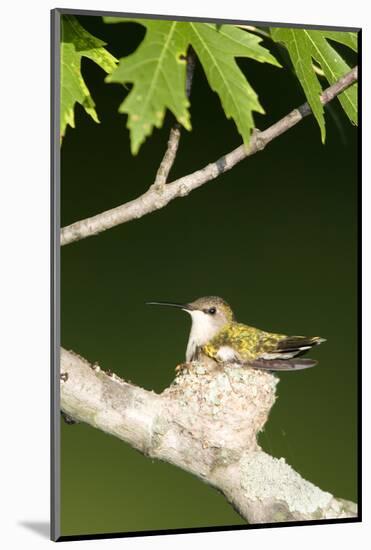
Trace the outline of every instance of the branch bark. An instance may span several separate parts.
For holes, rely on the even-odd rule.
[[[187,196],[190,192],[234,167],[239,162],[265,148],[267,144],[291,128],[311,113],[310,105],[306,103],[294,110],[264,131],[255,131],[252,136],[248,148],[242,145],[202,169],[160,187],[152,185],[143,195],[122,205],[99,214],[71,224],[61,229],[61,245],[65,245],[99,233],[120,224],[139,218],[147,214],[162,208],[175,198]],[[321,102],[325,105],[331,101],[344,90],[357,81],[358,75],[358,70],[356,66],[352,70],[323,92],[321,96]]]
[[[147,456],[165,461],[192,473],[223,493],[240,515],[250,523],[265,523],[320,519],[357,517],[356,504],[333,496],[305,480],[287,464],[284,458],[277,459],[262,451],[257,442],[257,435],[263,428],[276,398],[277,378],[271,373],[228,365],[219,370],[202,363],[191,363],[178,374],[172,384],[159,395],[128,383],[113,374],[108,374],[73,352],[61,349],[61,407],[63,412],[77,421],[85,422],[126,442]]]

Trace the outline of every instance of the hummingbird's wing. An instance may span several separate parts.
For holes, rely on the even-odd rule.
[[[260,369],[276,371],[299,370],[309,368],[316,365],[317,361],[309,359],[302,359],[298,357],[326,340],[322,338],[316,337],[292,336],[288,337],[280,335],[274,335],[262,333],[259,344],[261,349],[257,345],[257,357],[248,362],[249,366]]]
[[[258,355],[263,359],[271,360],[278,359],[290,359],[305,354],[309,350],[325,341],[325,339],[318,337],[292,336],[289,337],[280,335],[273,335],[265,336],[265,335],[260,339],[261,353]]]

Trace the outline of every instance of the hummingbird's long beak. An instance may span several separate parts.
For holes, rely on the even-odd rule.
[[[192,307],[188,304],[184,304],[172,303],[164,302],[152,301],[150,302],[146,302],[146,305],[156,305],[172,307],[182,309],[188,311],[192,309]]]

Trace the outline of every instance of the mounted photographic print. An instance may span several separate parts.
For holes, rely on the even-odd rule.
[[[360,373],[358,362],[358,221],[359,182],[357,110],[359,29],[316,27],[240,21],[145,15],[57,9],[52,11],[52,252],[53,346],[52,369],[52,539],[61,540],[347,522],[360,521],[360,458],[358,437]]]

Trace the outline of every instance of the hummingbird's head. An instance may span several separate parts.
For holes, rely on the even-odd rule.
[[[204,345],[209,341],[224,327],[234,320],[232,309],[223,299],[214,296],[200,298],[192,302],[186,304],[182,304],[159,302],[149,302],[149,304],[176,307],[182,309],[190,314],[192,318],[192,325],[191,338],[193,338],[197,345]]]
[[[200,298],[184,306],[184,309],[192,315],[192,312],[199,312],[210,319],[211,323],[219,325],[224,325],[233,321],[234,317],[231,307],[220,297],[212,296]]]

